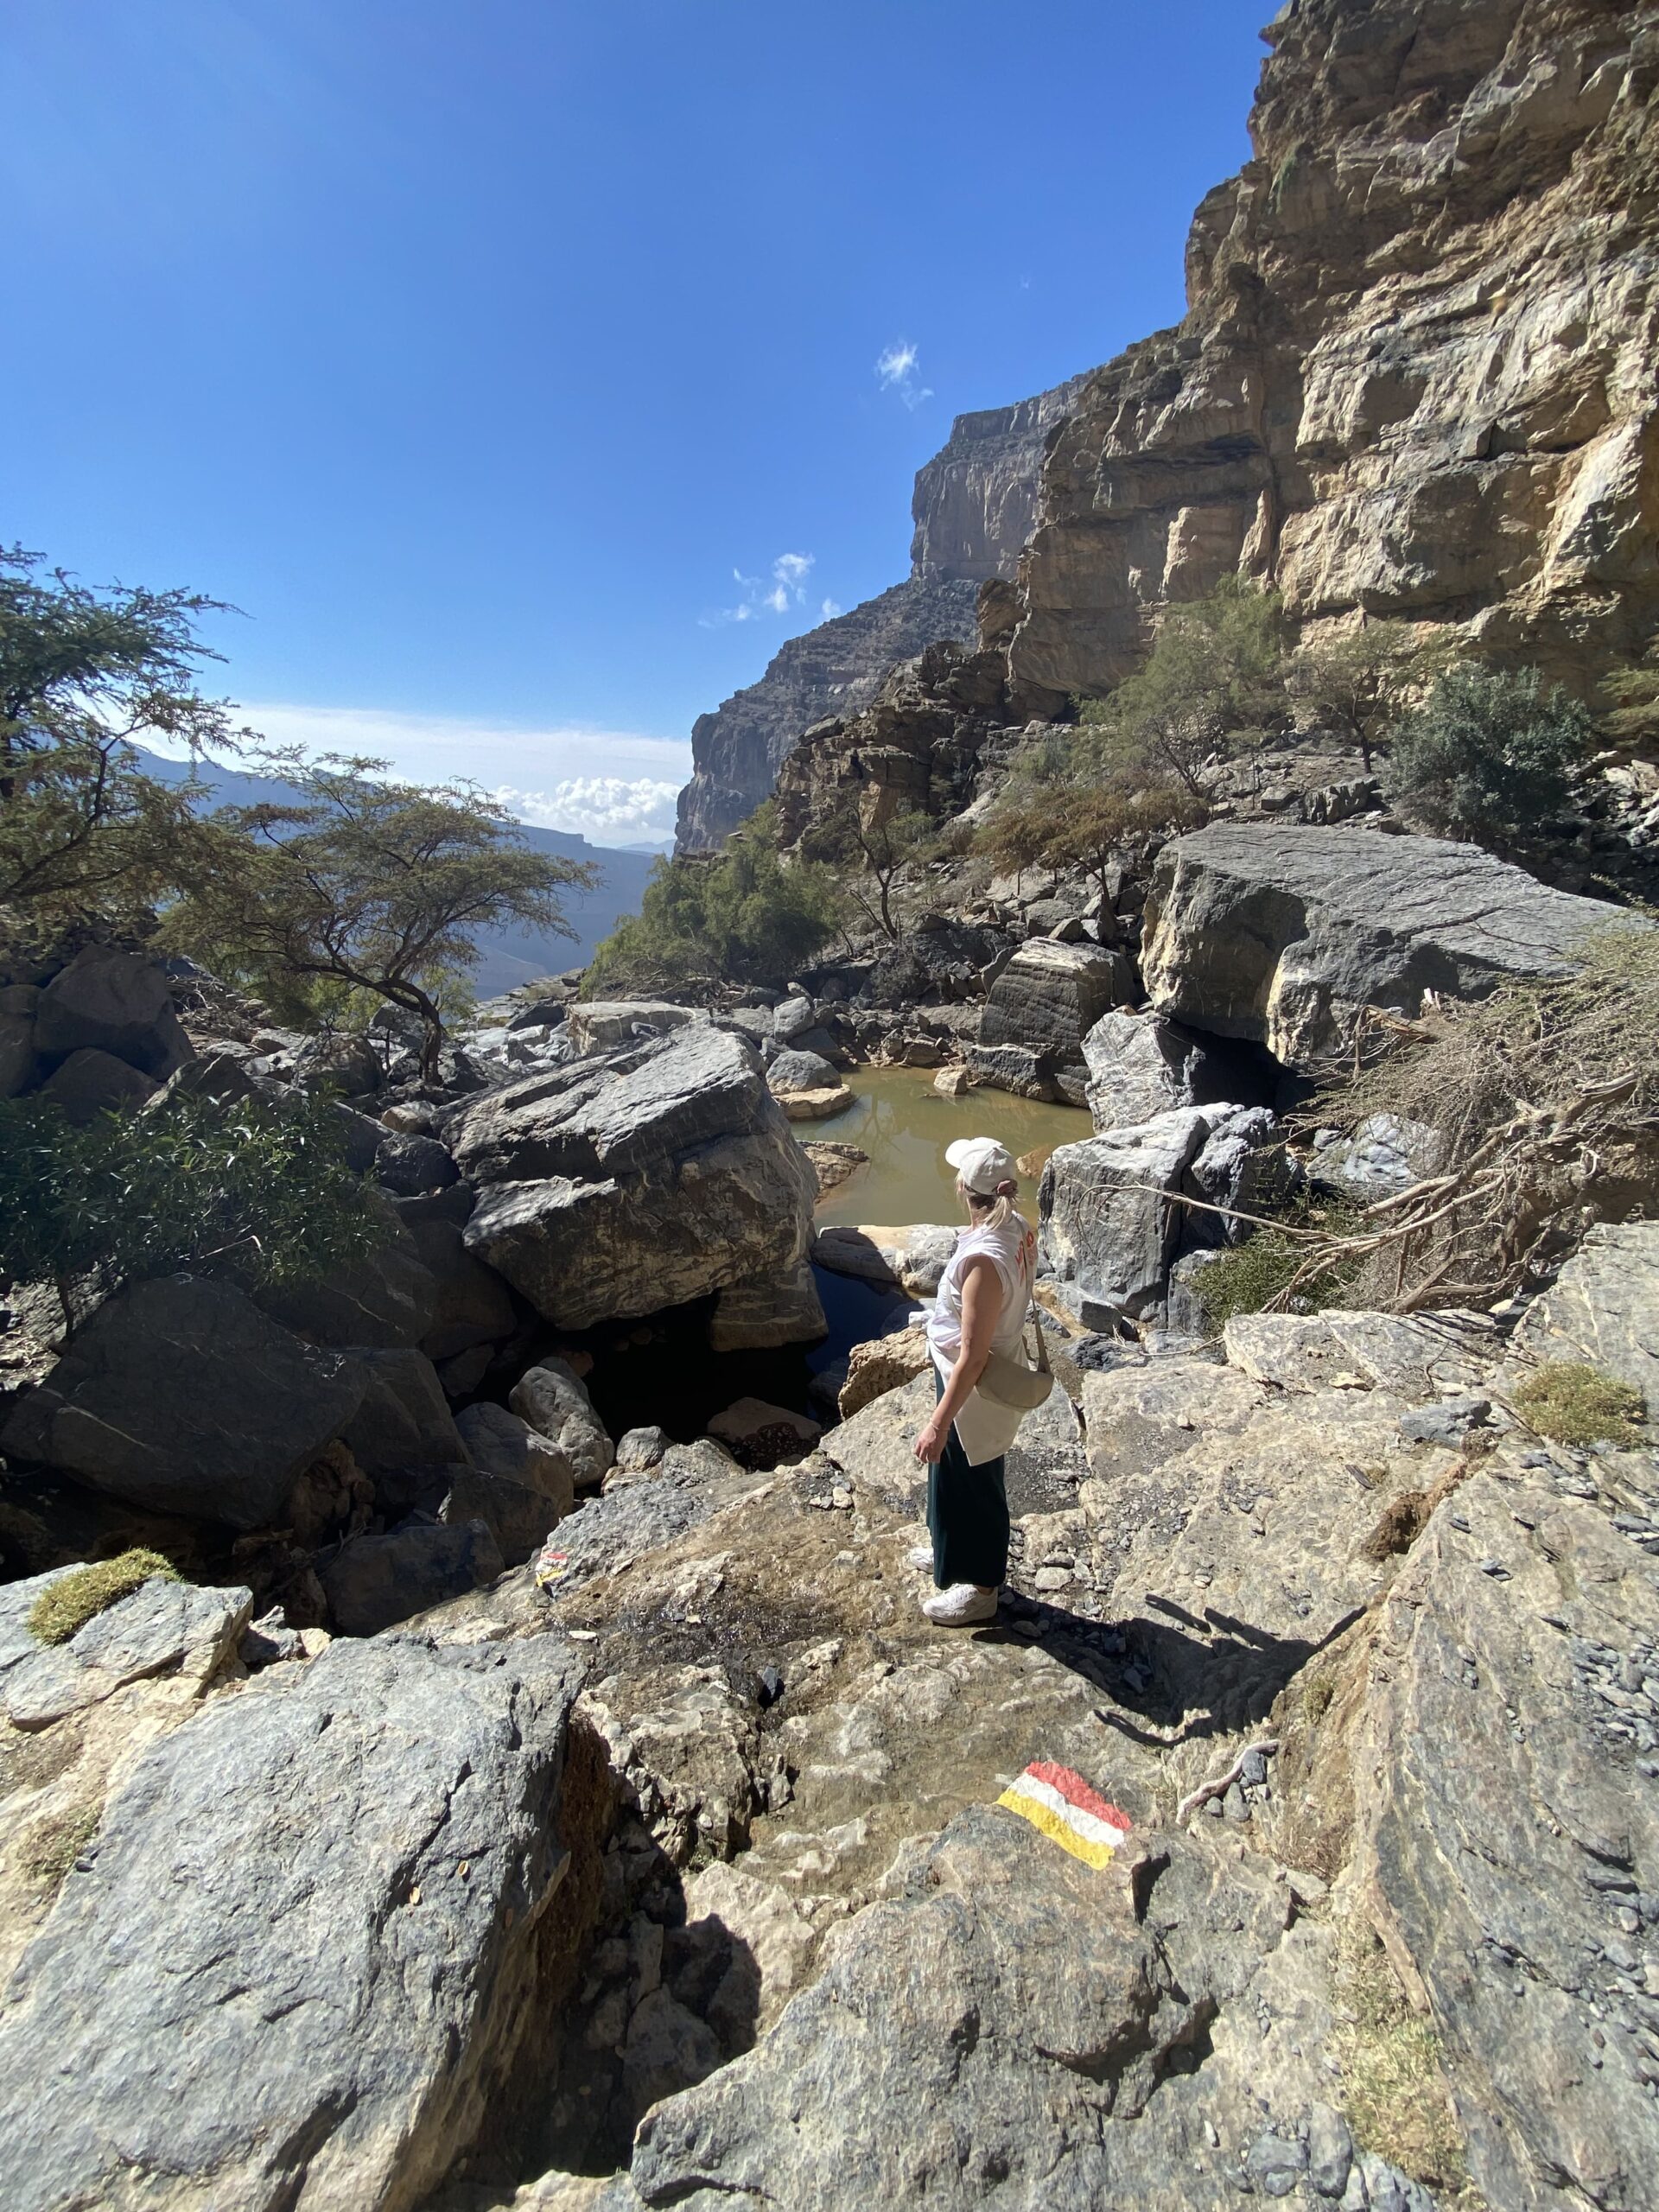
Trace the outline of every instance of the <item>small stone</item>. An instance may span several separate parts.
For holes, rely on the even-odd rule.
[[[1341,2197],[1346,2189],[1353,2158],[1353,2144],[1348,2124],[1332,2107],[1317,2102],[1311,2108],[1307,2133],[1308,2182],[1317,2193],[1328,2198]]]
[[[1249,2177],[1269,2196],[1287,2196],[1297,2185],[1308,2167],[1308,2151],[1301,2143],[1270,2133],[1259,2137],[1245,2158],[1245,2170]]]

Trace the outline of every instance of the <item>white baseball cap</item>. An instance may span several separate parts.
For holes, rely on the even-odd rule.
[[[944,1156],[966,1187],[982,1196],[994,1196],[1000,1183],[1016,1179],[1015,1162],[1004,1146],[994,1139],[980,1137],[958,1139],[947,1147]]]

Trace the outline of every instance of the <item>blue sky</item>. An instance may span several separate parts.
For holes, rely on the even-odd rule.
[[[9,94],[0,156],[7,200],[11,333],[0,363],[6,425],[0,529],[86,577],[200,587],[245,610],[215,625],[227,690],[272,734],[385,752],[416,773],[472,773],[531,818],[625,843],[665,830],[696,715],[759,674],[781,639],[906,573],[911,475],[946,436],[951,415],[1038,391],[1180,315],[1182,240],[1197,198],[1240,162],[1269,0],[1191,0],[1162,8],[1058,0],[8,0],[0,39]]]

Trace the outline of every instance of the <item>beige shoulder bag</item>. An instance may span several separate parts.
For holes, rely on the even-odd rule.
[[[1040,1318],[1033,1299],[1028,1317],[1035,1332],[1035,1358],[1029,1364],[1023,1356],[1026,1348],[1023,1333],[1019,1349],[1021,1357],[993,1351],[976,1387],[981,1395],[998,1405],[1021,1411],[1031,1410],[1046,1402],[1053,1383]]]

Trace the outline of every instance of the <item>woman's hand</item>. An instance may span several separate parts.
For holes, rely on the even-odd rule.
[[[916,1440],[914,1452],[918,1460],[925,1464],[937,1464],[944,1457],[948,1431],[947,1425],[942,1424],[936,1414],[924,1427]]]

